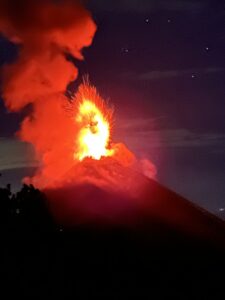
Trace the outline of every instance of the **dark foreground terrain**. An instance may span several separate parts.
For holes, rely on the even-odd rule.
[[[171,226],[169,221],[164,222],[156,217],[150,218],[140,226],[136,225],[132,226],[95,224],[94,223],[78,225],[71,227],[64,227],[56,222],[51,215],[44,195],[31,186],[26,186],[16,195],[12,195],[9,187],[0,190],[1,208],[1,225],[0,229],[1,239],[0,258],[1,286],[0,293],[1,299],[23,299],[27,297],[31,299],[150,299],[224,299],[225,257],[223,233],[224,224],[215,218],[206,215],[202,216],[202,223],[214,228],[209,237],[184,231],[175,220]],[[199,212],[193,218],[195,223],[198,215],[203,213]],[[191,210],[188,206],[187,211],[191,219]],[[212,238],[215,231],[215,239]]]

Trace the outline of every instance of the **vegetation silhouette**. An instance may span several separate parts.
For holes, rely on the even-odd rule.
[[[0,187],[0,220],[1,230],[2,234],[7,236],[8,238],[13,237],[20,235],[25,236],[32,238],[45,235],[50,233],[56,230],[57,226],[52,217],[48,205],[48,203],[44,194],[32,185],[28,185],[24,184],[21,189],[21,190],[16,193],[12,193],[10,184],[7,184],[6,187]]]

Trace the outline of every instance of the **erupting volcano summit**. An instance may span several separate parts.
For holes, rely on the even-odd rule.
[[[113,125],[113,111],[99,95],[96,89],[86,81],[78,89],[71,101],[65,95],[69,84],[78,78],[78,70],[68,56],[78,59],[83,59],[82,49],[91,45],[96,30],[96,26],[89,12],[77,1],[33,1],[23,0],[17,3],[18,7],[17,14],[14,14],[14,7],[6,1],[0,1],[0,31],[11,41],[20,46],[18,59],[10,65],[5,66],[3,73],[3,95],[7,108],[11,111],[19,111],[31,103],[32,108],[23,121],[18,136],[21,140],[30,143],[34,146],[37,159],[40,163],[40,167],[35,175],[31,178],[25,178],[25,182],[30,183],[41,189],[53,186],[65,184],[65,177],[68,182],[73,178],[74,184],[81,179],[80,177],[83,172],[79,173],[82,163],[87,159],[92,160],[92,165],[98,161],[109,157],[125,166],[135,165],[137,161],[135,157],[122,143],[116,145],[111,139],[111,133]],[[30,17],[31,10],[33,15]]]

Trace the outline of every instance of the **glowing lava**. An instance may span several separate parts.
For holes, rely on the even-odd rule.
[[[77,144],[75,153],[74,154],[74,158],[82,161],[83,159],[88,157],[94,159],[99,160],[103,157],[113,156],[114,150],[109,147],[110,142],[111,124],[111,118],[112,114],[108,107],[107,109],[104,102],[97,93],[96,89],[87,84],[83,84],[80,88],[78,96],[80,98],[75,100],[78,104],[77,113],[75,119],[76,123],[78,124],[79,130],[76,143]],[[110,111],[110,115],[106,112]]]

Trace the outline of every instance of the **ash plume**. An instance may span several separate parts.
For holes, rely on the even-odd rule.
[[[67,0],[63,1],[43,0],[39,1],[31,0],[0,0],[0,32],[8,39],[18,45],[19,51],[18,57],[15,62],[9,65],[5,65],[1,71],[2,79],[2,94],[5,104],[9,111],[19,111],[29,104],[32,104],[32,111],[25,117],[17,134],[21,140],[31,143],[34,147],[38,158],[42,163],[42,167],[47,177],[53,175],[59,177],[71,164],[73,135],[77,131],[72,121],[65,113],[64,105],[67,100],[64,94],[69,83],[77,78],[78,71],[75,65],[66,59],[68,54],[78,59],[83,59],[82,49],[91,45],[96,30],[96,26],[89,12],[82,6],[80,2]]]
[[[64,93],[69,82],[75,80],[78,74],[76,67],[66,59],[65,52],[78,59],[82,59],[82,48],[91,45],[96,28],[89,12],[83,8],[81,4],[77,1],[59,1],[43,0],[39,1],[33,0],[25,0],[15,1],[1,0],[0,5],[0,30],[3,35],[20,47],[19,56],[15,63],[4,67],[3,72],[3,95],[7,108],[13,111],[17,111],[30,103],[36,103],[43,97],[48,97],[58,93]]]

